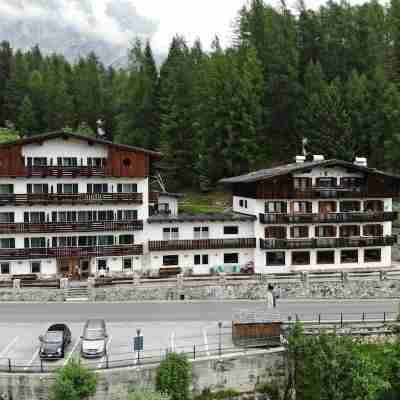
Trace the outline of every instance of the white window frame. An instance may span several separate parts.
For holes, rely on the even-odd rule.
[[[41,273],[41,269],[42,265],[41,261],[31,261],[30,264],[30,272],[33,273],[39,274]],[[39,272],[33,272],[33,264],[39,264]]]

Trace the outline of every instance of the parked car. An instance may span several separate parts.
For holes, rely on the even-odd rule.
[[[91,319],[86,322],[83,330],[81,345],[81,356],[88,358],[95,358],[104,356],[106,353],[106,349],[108,337],[106,329],[106,325],[104,319]]]
[[[44,335],[40,335],[39,339],[41,343],[39,353],[40,359],[53,359],[64,358],[65,350],[67,346],[71,343],[71,332],[67,325],[63,324],[52,324],[48,329]]]

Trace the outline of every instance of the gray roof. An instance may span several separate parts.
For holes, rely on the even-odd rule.
[[[168,215],[164,214],[155,215],[148,218],[148,223],[158,223],[191,222],[198,222],[229,221],[237,222],[244,221],[252,221],[256,219],[256,216],[232,212],[220,212],[222,213],[199,214],[195,214],[181,213],[175,216]]]
[[[311,168],[333,166],[338,165],[347,168],[366,173],[370,173],[377,174],[397,179],[400,179],[400,176],[389,173],[372,168],[365,167],[345,161],[333,159],[328,160],[318,161],[307,161],[303,163],[292,163],[267,169],[258,170],[244,175],[221,179],[219,182],[224,184],[245,183],[249,183],[258,181],[267,180],[272,178],[306,170]]]

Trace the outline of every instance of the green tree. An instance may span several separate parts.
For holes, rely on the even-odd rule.
[[[12,65],[13,52],[8,42],[1,42],[0,45],[0,126],[4,125],[5,122],[8,117],[5,109],[6,99],[6,91],[7,83],[10,78]]]
[[[89,396],[94,395],[96,391],[97,379],[95,373],[82,364],[78,361],[72,358],[65,366],[59,369],[56,373],[54,386],[52,388],[52,396],[54,400],[81,400],[89,398]]]
[[[21,132],[23,136],[30,136],[36,133],[35,129],[37,128],[37,121],[36,121],[32,103],[29,96],[25,96],[25,97],[19,110],[17,121],[17,129]]]

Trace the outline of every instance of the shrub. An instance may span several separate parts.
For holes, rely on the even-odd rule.
[[[188,400],[190,396],[189,393],[191,370],[190,364],[186,356],[182,354],[173,353],[169,353],[165,360],[163,360],[157,370],[156,383],[156,387],[159,392],[169,395],[171,400]]]
[[[161,393],[156,391],[146,390],[135,390],[129,394],[127,400],[169,400],[170,398],[167,394]]]

